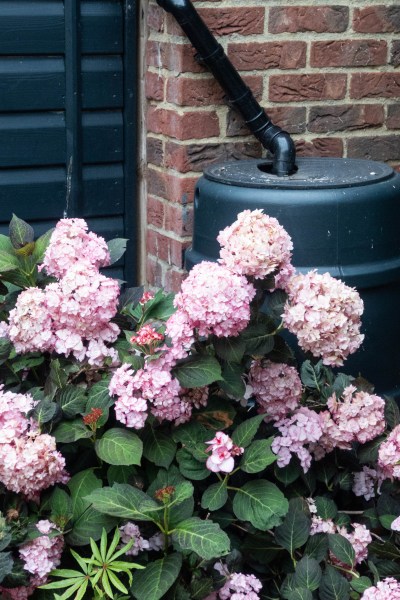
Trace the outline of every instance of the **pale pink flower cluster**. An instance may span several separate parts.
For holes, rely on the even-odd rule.
[[[237,336],[247,325],[250,318],[250,303],[255,294],[255,289],[243,276],[232,273],[228,268],[208,261],[204,261],[193,267],[188,276],[182,283],[181,290],[175,298],[175,306],[186,315],[186,322],[191,329],[197,329],[200,336],[206,336],[213,334],[218,337]]]
[[[117,420],[129,427],[137,429],[141,429],[144,425],[148,415],[148,408],[146,400],[142,396],[140,392],[135,386],[133,370],[129,364],[125,363],[115,371],[109,385],[109,389],[110,395],[119,397],[114,406]]]
[[[371,587],[365,590],[360,600],[400,600],[400,583],[395,579],[390,577],[376,583],[376,586]]]
[[[128,544],[133,537],[134,541],[134,545],[125,553],[129,556],[136,556],[141,552],[147,550],[159,551],[163,548],[164,542],[164,535],[160,532],[152,536],[147,540],[142,537],[139,527],[134,522],[127,522],[119,528],[121,539],[123,545]]]
[[[398,517],[392,521],[391,525],[391,529],[394,531],[399,532],[400,530],[400,516]]]
[[[221,246],[219,262],[235,273],[263,279],[269,274],[276,271],[286,264],[290,262],[293,245],[289,235],[276,219],[264,214],[262,210],[258,209],[252,211],[246,210],[238,214],[237,219],[234,223],[219,233],[217,240]]]
[[[43,265],[48,274],[60,278],[64,277],[73,265],[85,263],[97,269],[109,265],[110,261],[110,256],[107,245],[104,239],[92,232],[88,232],[88,227],[86,223],[83,219],[73,218],[71,219],[63,219],[58,222],[54,231],[51,237],[49,245],[44,256]]]
[[[330,519],[324,519],[320,516],[313,514],[311,520],[310,536],[320,533],[326,533],[331,534],[336,533],[336,526],[334,522]]]
[[[378,454],[378,465],[384,478],[400,478],[400,425],[397,425],[389,435],[388,437],[380,446]]]
[[[177,310],[166,322],[165,334],[170,340],[171,345],[168,351],[169,355],[175,360],[186,358],[194,341],[194,333],[189,321],[188,316],[185,311]]]
[[[302,395],[302,386],[300,378],[296,369],[283,363],[275,363],[268,360],[264,361],[253,361],[249,373],[249,383],[253,390],[254,396],[259,406],[258,413],[266,413],[266,422],[279,420],[285,417],[297,408]]]
[[[278,456],[277,465],[281,468],[289,464],[292,455],[296,455],[299,459],[304,472],[307,472],[311,465],[312,456],[308,447],[319,440],[322,434],[322,425],[320,417],[316,412],[305,407],[302,407],[297,410],[288,418],[283,419],[275,423],[281,435],[274,438],[271,447],[274,453]]]
[[[45,255],[44,264],[49,272],[60,277],[59,281],[50,284],[43,290],[36,288],[30,288],[20,293],[15,307],[10,313],[9,337],[18,353],[33,351],[51,351],[67,356],[71,354],[79,361],[87,360],[89,364],[100,366],[108,356],[115,363],[118,357],[116,351],[107,344],[115,341],[119,333],[119,327],[109,321],[116,315],[119,293],[118,281],[106,277],[98,272],[98,267],[107,264],[105,252],[108,254],[106,242],[93,234],[87,234],[85,221],[77,219],[64,219],[54,233]],[[63,235],[66,241],[65,252],[71,250],[71,256],[67,255],[65,261],[59,253],[57,243],[62,247]]]
[[[297,336],[298,342],[301,348],[306,351],[310,351],[315,357],[322,357],[323,363],[330,366],[341,366],[345,358],[356,351],[362,343],[364,336],[360,334],[360,317],[363,311],[363,303],[357,291],[326,273],[322,275],[312,271],[306,274],[297,274],[291,278],[288,288],[288,301],[285,306],[283,317],[283,321],[288,330]]]
[[[9,325],[4,321],[0,321],[0,338],[8,338],[9,336]]]
[[[382,477],[380,471],[371,468],[367,466],[363,466],[362,472],[355,472],[352,490],[356,496],[363,496],[366,501],[368,501],[372,498],[374,498],[379,491],[380,485],[382,481]],[[375,489],[377,485],[377,493]]]
[[[253,575],[246,575],[242,573],[232,573],[224,585],[218,592],[219,598],[222,600],[259,600],[260,598],[257,592],[261,591],[262,585],[260,581]]]
[[[141,327],[136,333],[132,335],[130,341],[134,344],[145,347],[148,346],[153,347],[157,345],[164,340],[164,336],[160,333],[155,330],[151,325],[148,324]]]
[[[372,541],[372,537],[369,529],[365,525],[358,523],[353,523],[352,525],[353,531],[349,532],[343,527],[338,527],[337,532],[348,540],[351,544],[355,552],[355,564],[359,564],[368,557],[368,546]]]
[[[56,449],[56,443],[54,438],[47,434],[40,434],[35,422],[26,418],[26,413],[34,407],[35,403],[30,395],[15,394],[11,392],[4,392],[0,385],[0,481],[11,491],[24,494],[28,499],[37,499],[40,492],[57,483],[66,483],[69,478],[65,470],[65,459]]]
[[[61,556],[64,544],[63,537],[61,534],[54,537],[49,537],[49,533],[58,529],[56,525],[47,520],[41,520],[36,525],[37,529],[42,535],[22,545],[19,550],[19,553],[24,562],[24,569],[33,575],[44,579],[52,569],[56,568],[60,564]]]
[[[211,453],[206,462],[206,467],[213,472],[219,472],[230,473],[234,468],[234,457],[243,454],[244,448],[239,447],[233,443],[232,439],[226,434],[220,431],[218,431],[212,440],[205,443],[210,446],[206,450],[211,452]]]
[[[385,401],[379,396],[360,391],[353,385],[349,385],[344,390],[339,401],[334,393],[328,400],[327,404],[329,411],[324,411],[319,415],[323,422],[323,434],[318,442],[318,446],[315,450],[316,457],[320,458],[326,453],[331,452],[334,448],[351,449],[352,443],[357,442],[363,444],[375,438],[385,430],[385,420],[384,415]]]

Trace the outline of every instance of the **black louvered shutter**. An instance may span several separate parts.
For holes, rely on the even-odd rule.
[[[134,0],[0,0],[0,231],[4,233],[13,212],[33,225],[37,234],[41,234],[63,216],[85,218],[91,229],[106,238],[125,237],[130,239],[129,249],[123,262],[112,270],[114,275],[134,284],[135,276],[136,217],[135,202],[136,159],[136,117],[136,8]]]

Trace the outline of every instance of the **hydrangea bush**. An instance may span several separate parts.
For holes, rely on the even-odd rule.
[[[226,600],[360,600],[400,598],[400,413],[395,400],[376,395],[370,382],[340,371],[347,356],[357,350],[364,339],[360,330],[363,305],[357,292],[327,274],[297,273],[291,263],[292,241],[277,221],[258,210],[245,211],[217,237],[222,249],[218,263],[204,262],[193,268],[176,296],[137,288],[121,291],[119,283],[100,270],[121,258],[127,240],[106,241],[91,233],[82,219],[63,219],[54,230],[36,239],[32,227],[14,215],[8,236],[0,234],[0,595],[3,600],[47,599]],[[287,343],[286,330],[298,338],[294,350]]]

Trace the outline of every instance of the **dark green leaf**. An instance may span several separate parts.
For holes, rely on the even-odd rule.
[[[60,406],[65,417],[70,418],[76,417],[78,414],[82,414],[85,410],[86,404],[87,399],[85,395],[85,391],[81,388],[71,385],[67,385],[60,393],[57,398],[57,401]]]
[[[134,479],[136,472],[135,467],[129,466],[115,465],[111,465],[107,471],[107,480],[111,487],[114,483],[129,484],[134,483]]]
[[[383,436],[379,436],[370,442],[359,447],[357,452],[359,460],[361,464],[374,463],[377,461],[379,448],[381,444],[386,438]]]
[[[55,523],[62,528],[64,528],[66,524],[71,518],[73,513],[72,510],[72,501],[70,497],[67,492],[56,486],[50,497],[49,502],[50,507],[51,511],[51,520]]]
[[[253,441],[245,451],[239,466],[244,471],[248,473],[257,473],[264,470],[269,465],[276,461],[277,457],[271,450],[271,445],[274,438],[270,438],[266,439]]]
[[[340,575],[336,569],[328,565],[324,572],[319,590],[319,594],[320,600],[349,600],[350,596],[350,583],[341,575]]]
[[[250,445],[258,430],[265,416],[266,415],[261,414],[245,420],[235,429],[232,435],[232,440],[237,446],[245,448]]]
[[[355,557],[355,552],[353,547],[351,543],[343,536],[339,534],[328,534],[328,539],[329,549],[335,557],[343,563],[350,566],[354,565]]]
[[[193,517],[183,521],[178,524],[172,534],[172,540],[175,547],[180,550],[189,550],[195,553],[204,559],[209,560],[223,556],[229,552],[230,544],[229,537],[222,530],[219,525],[208,520],[203,520],[197,517]]]
[[[322,496],[318,496],[314,498],[318,516],[324,520],[335,519],[337,515],[337,508],[335,503],[332,499]]]
[[[282,493],[274,484],[262,479],[251,481],[243,485],[242,488],[238,489],[233,500],[233,511],[237,518],[243,521],[249,521],[252,525],[258,529],[264,530],[269,529],[279,524],[282,518],[288,511],[288,502]]]
[[[305,554],[314,559],[320,562],[326,558],[328,551],[329,547],[327,534],[322,533],[318,533],[313,535],[309,538],[305,548]]]
[[[318,589],[322,578],[322,572],[317,560],[308,556],[305,556],[297,563],[294,576],[294,583],[297,588],[305,588],[311,591]]]
[[[5,577],[11,573],[13,566],[13,561],[12,557],[11,552],[0,552],[0,583],[2,582]]]
[[[373,541],[368,547],[370,553],[384,559],[388,559],[394,561],[399,561],[400,557],[400,549],[395,545],[389,542],[384,542],[384,543],[377,541]]]
[[[144,320],[146,321],[151,320],[160,320],[164,321],[168,319],[176,310],[173,304],[174,298],[174,294],[166,294],[160,290],[156,294],[153,299],[146,303],[144,310]]]
[[[34,240],[34,231],[32,227],[27,223],[13,214],[12,218],[9,225],[9,232],[10,240],[12,244],[15,249],[19,249],[23,247]]]
[[[204,463],[200,462],[194,458],[192,454],[187,450],[187,449],[183,448],[177,451],[176,457],[179,465],[179,468],[183,476],[193,480],[202,480],[206,478],[210,475],[210,471],[205,467]]]
[[[128,239],[120,238],[116,238],[107,242],[108,249],[110,254],[110,265],[116,263],[124,254],[126,250]]]
[[[307,387],[311,389],[315,389],[319,391],[321,386],[323,382],[323,368],[322,361],[319,361],[315,366],[309,360],[305,360],[302,365],[300,372],[302,383]]]
[[[213,511],[217,510],[223,507],[227,501],[228,497],[227,489],[225,480],[222,480],[208,487],[203,494],[202,498],[201,503],[202,508],[207,509]]]
[[[393,397],[387,396],[385,399],[385,419],[390,429],[394,429],[400,422],[400,410],[398,405],[396,401]]]
[[[362,593],[368,588],[373,586],[373,582],[367,577],[365,576],[360,576],[362,577],[355,578],[350,581],[350,584],[351,588],[360,593]]]
[[[243,397],[246,389],[245,383],[243,379],[243,368],[240,364],[230,363],[225,363],[222,368],[222,380],[218,382],[220,386],[228,395],[238,399]]]
[[[143,450],[143,454],[149,461],[153,462],[156,466],[168,468],[175,457],[177,446],[171,436],[158,429],[153,429],[150,425],[145,433]]]
[[[257,532],[257,533],[246,536],[241,546],[241,550],[245,556],[251,556],[252,560],[256,560],[262,564],[268,564],[278,555],[283,555],[284,550],[276,544],[274,538],[269,533]]]
[[[274,347],[274,338],[264,325],[260,324],[256,324],[254,325],[249,325],[241,334],[242,339],[245,341],[246,347],[246,354],[250,354],[254,355],[263,356],[272,351]]]
[[[142,456],[143,446],[142,442],[138,435],[131,431],[121,428],[111,428],[103,434],[101,438],[96,440],[95,445],[95,450],[100,459],[109,464],[130,466],[131,465],[140,465]]]
[[[74,442],[80,439],[90,438],[92,434],[91,430],[87,427],[86,427],[81,418],[79,418],[72,421],[65,421],[60,423],[56,428],[53,433],[55,438],[58,443],[69,443]]]
[[[309,589],[303,588],[296,588],[292,591],[286,596],[287,600],[313,600],[313,596]]]
[[[36,240],[34,250],[32,255],[36,263],[40,264],[43,260],[45,253],[50,241],[52,235],[54,231],[54,227],[46,232]]]
[[[10,341],[6,338],[0,338],[0,364],[9,358],[11,350],[12,350],[12,345]]]
[[[193,356],[172,369],[172,373],[178,380],[181,386],[189,388],[202,387],[210,384],[221,379],[222,376],[219,362],[214,358],[210,356]]]
[[[57,391],[64,388],[66,385],[68,380],[68,376],[66,372],[61,367],[59,359],[56,359],[51,361],[50,373],[46,380],[44,390],[44,395],[49,398],[53,399]]]
[[[159,505],[146,494],[137,488],[126,484],[115,484],[111,487],[106,487],[92,491],[85,499],[90,504],[98,511],[105,514],[122,518],[143,521],[152,521],[151,510],[158,511]]]
[[[44,357],[35,353],[30,353],[25,355],[19,356],[12,361],[12,368],[15,373],[22,371],[28,370],[37,366],[41,365],[44,361]]]
[[[275,465],[274,469],[275,477],[286,486],[289,485],[295,481],[300,477],[302,473],[302,469],[299,463],[292,459],[288,465],[281,468]]]
[[[57,411],[57,404],[51,401],[44,399],[38,403],[32,411],[30,411],[29,416],[32,416],[40,425],[49,422],[53,418]]]
[[[213,580],[208,577],[200,577],[202,578],[192,580],[191,585],[191,600],[203,600],[212,592],[213,588]]]
[[[275,540],[293,556],[294,550],[304,545],[308,539],[310,531],[310,520],[303,512],[295,510],[289,510],[282,524],[275,529]]]
[[[240,336],[224,338],[220,337],[213,337],[213,345],[218,356],[227,362],[238,363],[242,360],[246,347],[246,341]]]
[[[144,292],[144,286],[134,287],[126,289],[120,296],[119,301],[119,306],[121,312],[130,305],[134,307],[137,305],[143,296]]]
[[[174,553],[156,561],[148,563],[145,570],[136,572],[133,578],[133,584],[131,590],[134,598],[138,600],[158,600],[163,597],[165,593],[169,590],[178,577],[182,563],[182,555],[178,553]]]

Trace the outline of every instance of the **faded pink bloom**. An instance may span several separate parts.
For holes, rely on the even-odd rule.
[[[351,544],[355,552],[355,557],[354,564],[358,564],[367,558],[368,554],[368,546],[372,541],[372,537],[369,529],[365,525],[358,523],[352,523],[353,532],[348,532],[346,528],[340,526],[337,530],[337,534],[338,533],[347,539]]]
[[[107,245],[104,239],[91,232],[87,232],[88,228],[86,222],[82,219],[73,218],[71,219],[63,219],[58,222],[54,231],[51,237],[49,245],[44,256],[43,265],[49,275],[53,275],[58,278],[64,277],[73,265],[86,263],[87,265],[97,269],[106,266],[110,263],[110,257]]]
[[[230,473],[234,468],[234,457],[243,454],[245,448],[241,448],[234,444],[230,437],[222,432],[217,432],[214,438],[206,443],[210,447],[206,450],[211,452],[211,453],[206,462],[206,467],[213,472],[221,472]]]
[[[56,525],[47,520],[41,520],[35,525],[42,535],[22,545],[19,550],[20,556],[24,562],[24,569],[33,575],[41,578],[45,578],[49,572],[56,568],[60,563],[64,543],[62,534],[51,538],[47,535],[53,530],[58,530]]]
[[[159,342],[164,340],[164,335],[154,330],[151,325],[145,325],[139,329],[136,334],[132,334],[130,342],[139,346],[149,346],[153,348],[159,344]]]
[[[109,391],[111,396],[119,396],[114,406],[117,420],[129,427],[140,429],[144,426],[148,415],[147,411],[148,407],[147,402],[136,388],[134,384],[134,374],[130,365],[125,363],[115,371],[109,385]]]
[[[274,438],[271,447],[274,453],[278,455],[277,465],[281,468],[287,465],[290,461],[293,454],[298,456],[304,472],[307,472],[311,465],[312,457],[308,446],[315,444],[320,438],[322,434],[322,426],[320,417],[316,412],[305,407],[301,407],[294,412],[292,416],[277,422],[275,424],[281,435]]]
[[[186,315],[188,324],[191,329],[197,329],[200,336],[206,336],[213,334],[219,337],[237,336],[247,325],[250,318],[250,303],[255,294],[255,289],[244,276],[236,275],[223,266],[210,262],[205,261],[193,267],[188,276],[182,283],[181,290],[175,298],[175,306]]]
[[[15,307],[10,311],[9,318],[9,338],[14,345],[17,353],[24,353],[39,350],[44,352],[53,350],[55,340],[53,330],[53,323],[46,305],[46,295],[44,291],[38,288],[29,288],[19,293]]]
[[[219,233],[217,240],[221,246],[219,262],[233,272],[242,275],[251,276],[262,279],[290,262],[293,245],[289,235],[276,219],[264,214],[262,210],[257,209],[252,211],[246,210],[238,214],[237,219],[234,223]]]
[[[354,474],[353,493],[357,496],[363,496],[366,501],[367,501],[376,496],[375,486],[378,488],[377,493],[379,493],[379,488],[382,481],[382,477],[379,471],[371,468],[367,466],[363,466],[363,470],[360,472],[355,472]]]
[[[398,517],[392,521],[391,525],[391,529],[394,531],[399,532],[400,530],[400,516]]]
[[[26,418],[26,414],[37,404],[29,394],[16,394],[10,391],[4,391],[4,386],[0,383],[0,444],[10,444],[16,439],[24,435],[30,429],[31,421]]]
[[[400,584],[395,578],[389,577],[379,582],[375,585],[365,590],[360,600],[400,600]]]
[[[172,360],[177,360],[186,358],[194,341],[194,337],[193,328],[190,324],[188,315],[183,310],[177,310],[167,321],[165,334],[170,340],[170,346],[168,349],[168,353]]]
[[[246,575],[242,573],[232,573],[224,585],[218,592],[218,597],[222,600],[259,600],[260,598],[257,592],[261,591],[262,585],[260,581],[253,575]]]
[[[331,534],[336,532],[336,526],[334,522],[330,519],[324,519],[314,514],[312,516],[311,523],[310,536],[314,535],[318,533],[327,533]]]
[[[378,454],[378,465],[382,472],[383,478],[400,478],[400,425],[397,425],[382,444],[380,446]]]
[[[312,271],[306,274],[298,274],[293,276],[288,285],[288,298],[283,315],[284,324],[288,330],[297,336],[300,347],[318,357],[322,357],[323,363],[330,366],[341,366],[345,358],[356,351],[362,343],[364,336],[360,334],[360,317],[363,311],[363,303],[357,291],[326,273],[322,275]]]
[[[300,378],[295,368],[282,363],[274,363],[267,360],[265,361],[254,361],[251,366],[249,373],[249,383],[253,390],[253,393],[258,404],[258,412],[267,414],[265,421],[267,422],[284,418],[298,407],[302,392],[302,386]]]
[[[119,529],[121,535],[121,539],[122,545],[127,544],[133,537],[134,541],[134,545],[124,554],[131,556],[136,556],[142,551],[150,549],[149,541],[145,540],[142,536],[139,527],[135,523],[131,522],[127,522],[121,527]]]

